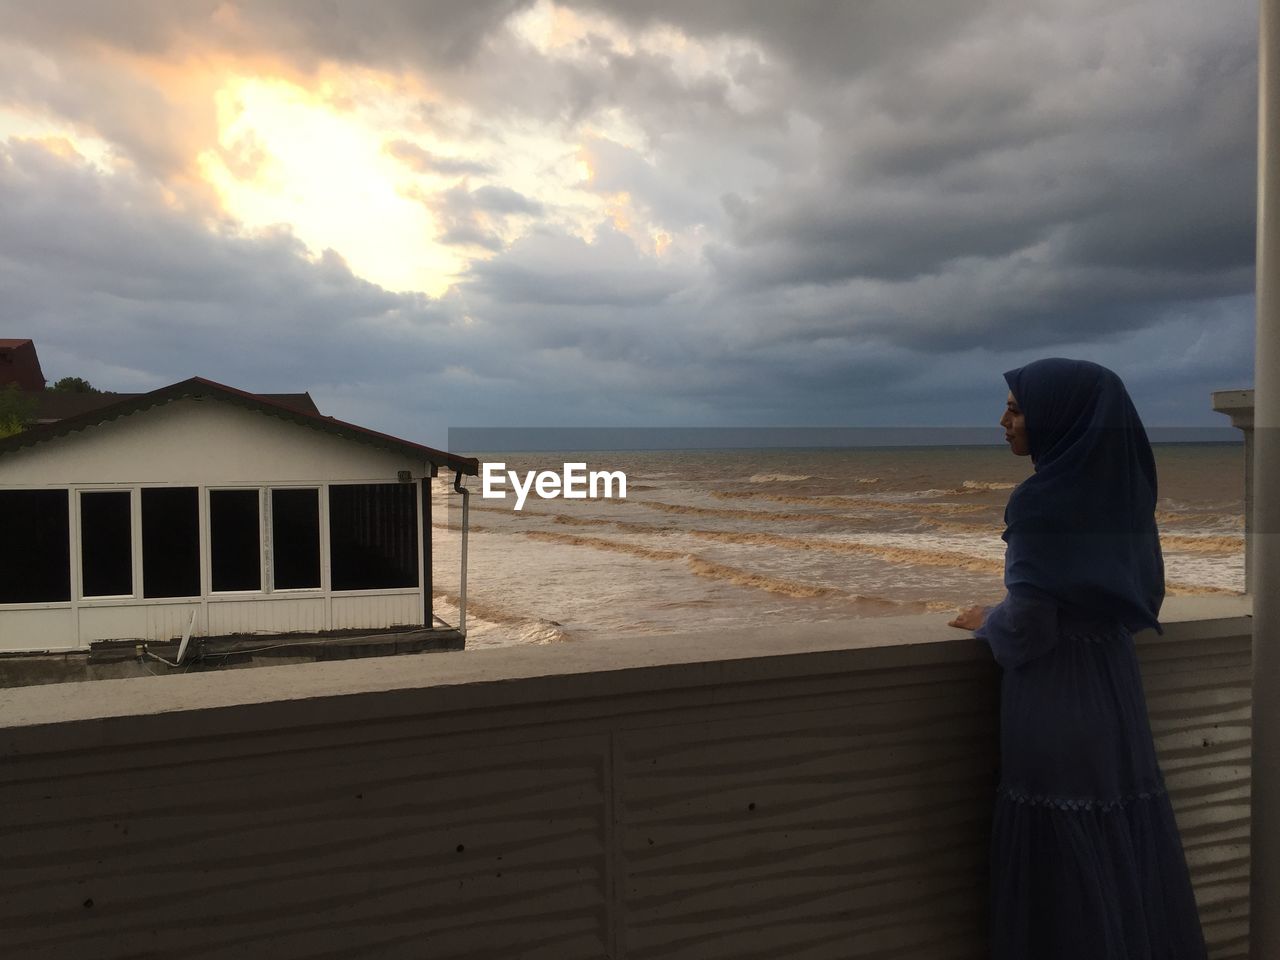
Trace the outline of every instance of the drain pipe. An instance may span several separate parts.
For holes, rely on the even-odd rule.
[[[457,628],[465,641],[466,633],[467,564],[469,521],[469,503],[470,491],[462,483],[463,474],[460,470],[455,472],[455,476],[453,489],[462,496],[461,570],[460,575],[459,605],[458,624]]]

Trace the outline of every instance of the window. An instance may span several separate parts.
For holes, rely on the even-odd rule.
[[[259,508],[260,492],[256,489],[214,490],[209,491],[209,519],[211,574],[211,590],[216,592],[261,590],[261,549]]]
[[[80,493],[80,505],[82,597],[127,596],[133,593],[131,509],[131,493],[127,491],[85,492]]]
[[[273,489],[271,493],[271,534],[273,573],[272,578],[273,588],[278,590],[316,588],[321,587],[320,548],[319,492],[315,489]]]
[[[0,546],[0,603],[66,602],[70,597],[69,495],[67,490],[0,490],[0,522],[5,532]]]
[[[414,587],[418,585],[417,485],[413,484],[354,484],[329,487],[330,553],[333,590],[345,590]]]
[[[144,488],[141,493],[143,571],[144,596],[148,598],[187,597],[201,595],[198,492],[196,487],[174,487],[170,488]]]

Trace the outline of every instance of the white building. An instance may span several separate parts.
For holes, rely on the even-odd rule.
[[[441,470],[475,476],[479,463],[201,379],[195,378],[0,440],[0,651],[80,650],[99,640],[137,639],[155,641],[181,636],[193,623],[197,636],[432,625],[430,479]]]

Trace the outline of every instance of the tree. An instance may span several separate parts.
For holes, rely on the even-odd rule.
[[[93,387],[88,381],[82,378],[67,376],[56,381],[50,389],[55,391],[71,393],[91,393],[95,394],[103,392]]]
[[[21,390],[17,384],[10,384],[0,389],[0,439],[22,431],[34,417],[36,410],[36,401],[27,393]]]

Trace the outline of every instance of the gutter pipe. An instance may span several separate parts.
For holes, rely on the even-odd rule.
[[[460,575],[459,608],[457,628],[465,641],[466,633],[467,583],[468,535],[469,531],[469,503],[470,491],[462,483],[463,473],[459,469],[455,473],[453,489],[462,496],[461,570]]]

